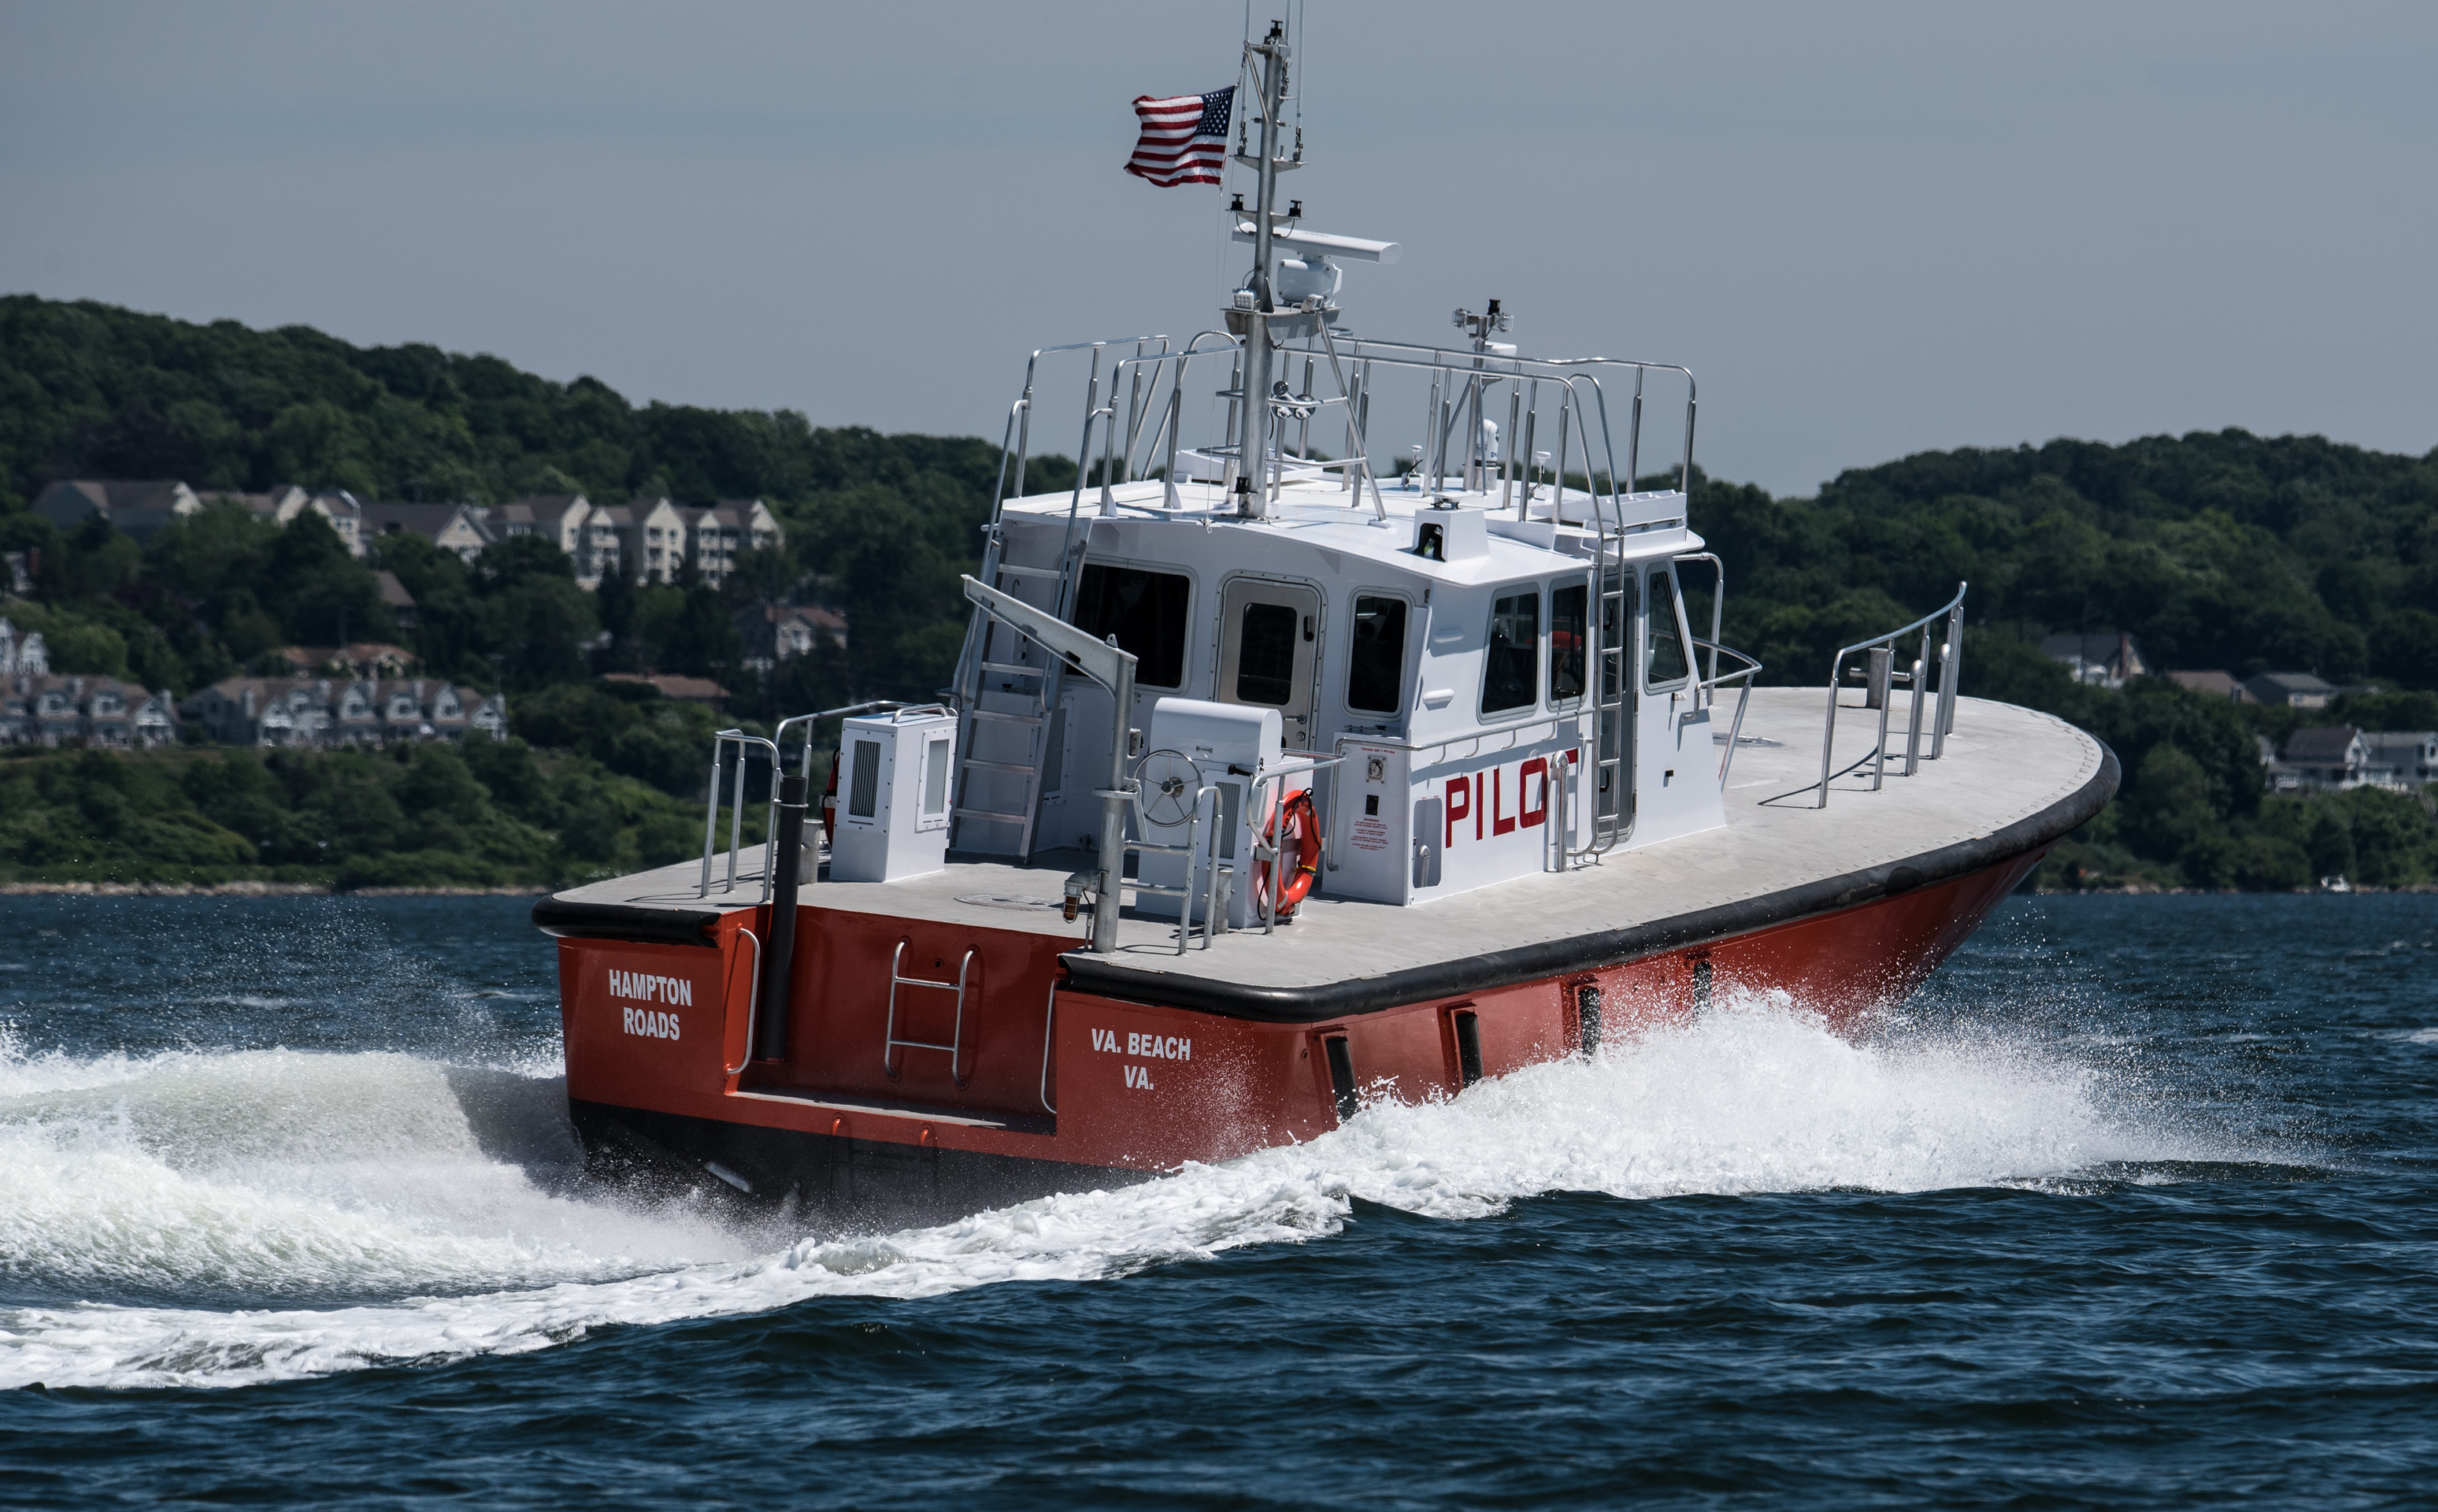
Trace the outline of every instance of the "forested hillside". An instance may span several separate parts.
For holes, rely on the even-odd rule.
[[[953,580],[975,562],[998,458],[993,441],[814,428],[803,414],[633,404],[591,378],[561,383],[433,347],[360,348],[300,326],[264,332],[13,295],[0,299],[0,548],[42,551],[35,598],[6,611],[49,636],[59,668],[126,675],[182,693],[248,666],[278,644],[396,638],[441,676],[510,689],[515,731],[545,751],[533,771],[689,794],[707,714],[598,682],[599,672],[644,669],[716,675],[758,715],[883,695],[926,696],[946,680],[963,619]],[[2049,708],[2109,739],[2127,766],[2125,798],[2058,854],[2046,877],[2253,887],[2299,886],[2333,870],[2381,885],[2438,878],[2438,833],[2418,799],[2371,793],[2307,800],[2263,798],[2254,732],[2283,733],[2295,712],[2240,708],[2146,679],[2119,694],[2075,685],[2033,646],[2049,630],[2128,630],[2157,669],[2301,670],[2394,691],[2351,699],[2328,715],[2385,728],[2437,727],[2438,662],[2438,456],[2384,455],[2315,438],[2229,432],[1930,453],[1841,474],[1807,499],[1698,477],[1692,520],[1727,561],[1726,640],[1761,657],[1773,682],[1819,682],[1834,646],[1924,613],[1970,581],[1967,690]],[[364,498],[501,501],[529,493],[767,500],[788,529],[786,549],[749,560],[729,585],[577,587],[566,557],[533,539],[487,553],[473,569],[413,537],[386,537],[366,565],[309,516],[281,531],[235,509],[208,510],[139,547],[99,524],[62,539],[25,507],[49,479],[180,477],[200,490],[344,487]],[[738,667],[733,612],[787,597],[836,605],[853,625],[848,650],[791,659],[767,683]],[[419,601],[422,624],[410,634],[389,624],[373,587],[374,564],[395,571]],[[77,761],[11,797],[73,805],[100,769]],[[186,808],[229,836],[182,778],[143,797],[146,814]],[[556,810],[528,797],[498,809],[549,839]],[[581,861],[526,852],[518,877]],[[1072,469],[1035,460],[1033,485],[1057,487]],[[468,781],[486,788],[488,767],[468,754]],[[322,788],[281,773],[303,804]]]

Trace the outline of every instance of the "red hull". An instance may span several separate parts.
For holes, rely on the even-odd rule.
[[[1472,1014],[1480,1075],[1494,1076],[1582,1048],[1582,988],[1598,988],[1596,1035],[1611,1042],[1695,1011],[1703,995],[1776,992],[1840,1025],[1911,992],[2036,865],[2046,845],[1943,882],[1620,962],[1313,1023],[1270,1022],[1057,989],[1067,940],[802,906],[786,1058],[726,1073],[745,1058],[755,949],[740,929],[768,939],[766,909],[735,911],[709,931],[717,948],[568,938],[559,943],[569,1095],[587,1135],[701,1167],[761,1196],[841,1190],[834,1171],[891,1153],[986,1167],[1007,1198],[1106,1179],[1073,1168],[1148,1173],[1314,1136],[1337,1125],[1347,1070],[1363,1097],[1416,1100],[1460,1091],[1468,1067],[1458,1020]],[[950,992],[901,989],[896,1037],[963,1046],[954,1065],[943,1049],[898,1049],[893,1078],[882,1061],[892,957],[905,941],[904,976],[949,982],[974,952],[961,1031]],[[1346,1046],[1334,1082],[1333,1040]]]

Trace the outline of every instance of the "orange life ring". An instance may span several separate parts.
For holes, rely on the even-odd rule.
[[[1320,855],[1319,825],[1310,789],[1294,792],[1272,815],[1265,841],[1273,847],[1280,847],[1279,831],[1282,822],[1293,826],[1298,867],[1279,892],[1276,904],[1276,916],[1288,918],[1316,884]],[[1273,862],[1260,860],[1256,865],[1257,905],[1266,897],[1271,882]]]
[[[830,767],[822,802],[821,819],[824,842],[834,847],[837,819],[837,797],[839,785],[839,757],[834,755]]]

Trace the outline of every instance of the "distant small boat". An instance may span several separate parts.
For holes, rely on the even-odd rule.
[[[1754,688],[1758,661],[1719,643],[1724,571],[1687,519],[1696,406],[1691,372],[1670,363],[1521,356],[1499,301],[1454,316],[1466,340],[1447,348],[1360,338],[1344,325],[1340,261],[1396,262],[1396,244],[1311,232],[1275,207],[1278,174],[1301,161],[1281,133],[1289,44],[1278,30],[1246,51],[1263,102],[1237,154],[1259,172],[1257,206],[1230,219],[1255,260],[1212,330],[1037,350],[1008,418],[1001,472],[955,687],[937,704],[870,704],[788,718],[768,740],[726,731],[714,747],[702,858],[550,896],[533,916],[559,943],[570,1110],[594,1157],[837,1212],[970,1208],[1316,1136],[1375,1099],[1424,1099],[1705,1009],[1722,994],[1784,993],[1840,1023],[1911,992],[2119,782],[2115,758],[2094,739],[2043,713],[1958,697],[1965,589],[1930,616],[1839,650],[1822,688]],[[1080,440],[1069,486],[1026,494],[1035,417]],[[1637,486],[1646,403],[1682,405],[1669,486]],[[738,843],[749,762],[775,772],[768,843]],[[813,730],[844,719],[830,798],[809,802]],[[1712,588],[1706,639],[1687,622],[1680,571]],[[1051,410],[1046,387],[1054,363],[1081,370],[1074,407]],[[1421,422],[1397,471],[1381,467],[1389,419]],[[734,802],[725,851],[716,831],[723,782]]]
[[[2322,891],[2331,893],[2350,893],[2355,891],[2343,874],[2321,877],[2319,885]]]

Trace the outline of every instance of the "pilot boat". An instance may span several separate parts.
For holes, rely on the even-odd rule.
[[[1525,355],[1499,301],[1454,314],[1458,339],[1440,346],[1360,336],[1338,303],[1347,266],[1396,262],[1395,244],[1314,231],[1277,194],[1303,144],[1285,125],[1291,45],[1280,29],[1247,45],[1235,156],[1256,171],[1256,202],[1230,219],[1252,268],[1210,331],[1045,347],[1032,355],[1004,432],[1001,471],[955,682],[938,700],[813,712],[714,742],[701,857],[545,897],[533,920],[557,941],[570,1115],[600,1165],[846,1219],[947,1213],[1143,1176],[1323,1134],[1377,1099],[1426,1100],[1554,1058],[1624,1052],[1644,1029],[1772,993],[1841,1028],[1909,993],[2119,782],[2115,758],[2093,737],[2042,713],[1959,695],[1967,589],[1924,618],[1837,651],[1819,685],[1758,686],[1759,663],[1720,642],[1725,572],[1688,515],[1697,396],[1680,364]],[[1027,493],[1037,419],[1081,440],[1060,488]],[[768,787],[764,841],[744,842],[749,771]],[[1640,471],[1647,429],[1673,443],[1656,476]],[[837,755],[816,795],[816,738],[837,729]],[[1706,598],[1706,637],[1687,613],[1687,589]]]

